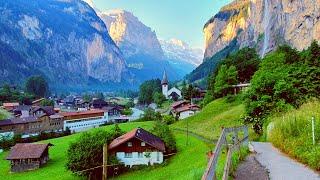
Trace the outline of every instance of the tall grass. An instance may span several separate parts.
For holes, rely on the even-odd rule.
[[[11,117],[11,114],[5,110],[1,108],[0,109],[0,120],[6,119]]]
[[[274,146],[278,147],[280,149],[291,157],[295,158],[303,163],[308,165],[316,170],[320,170],[320,100],[313,100],[301,106],[299,109],[287,112],[281,116],[271,118],[271,122],[274,123],[272,128],[268,136],[268,140],[272,142]],[[315,138],[317,144],[313,145],[312,134],[312,128],[311,121],[312,117],[315,117]]]

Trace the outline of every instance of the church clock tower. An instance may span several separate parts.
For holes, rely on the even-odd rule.
[[[161,82],[162,87],[162,91],[163,95],[167,98],[165,99],[168,99],[168,81],[166,71],[164,71],[163,76],[163,78]]]

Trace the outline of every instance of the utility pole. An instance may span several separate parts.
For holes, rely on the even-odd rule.
[[[315,119],[313,115],[312,120],[312,135],[313,145],[315,145]]]
[[[103,169],[102,180],[107,180],[107,164],[108,154],[107,149],[108,151],[108,145],[106,144],[104,144],[103,149]]]
[[[187,123],[187,138],[186,145],[188,146],[189,133],[188,126],[188,118],[186,119]]]

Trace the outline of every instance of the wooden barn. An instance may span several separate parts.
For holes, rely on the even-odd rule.
[[[19,143],[12,147],[10,152],[6,159],[10,161],[11,161],[11,172],[22,172],[24,171],[37,169],[41,167],[42,165],[46,164],[49,159],[48,147],[52,145],[50,144],[41,144],[23,143]]]

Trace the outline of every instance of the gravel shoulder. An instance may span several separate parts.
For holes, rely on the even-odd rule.
[[[269,180],[269,176],[267,170],[258,163],[255,158],[256,153],[252,153],[246,157],[245,161],[244,161],[238,166],[237,170],[234,175],[234,179],[237,180]]]

